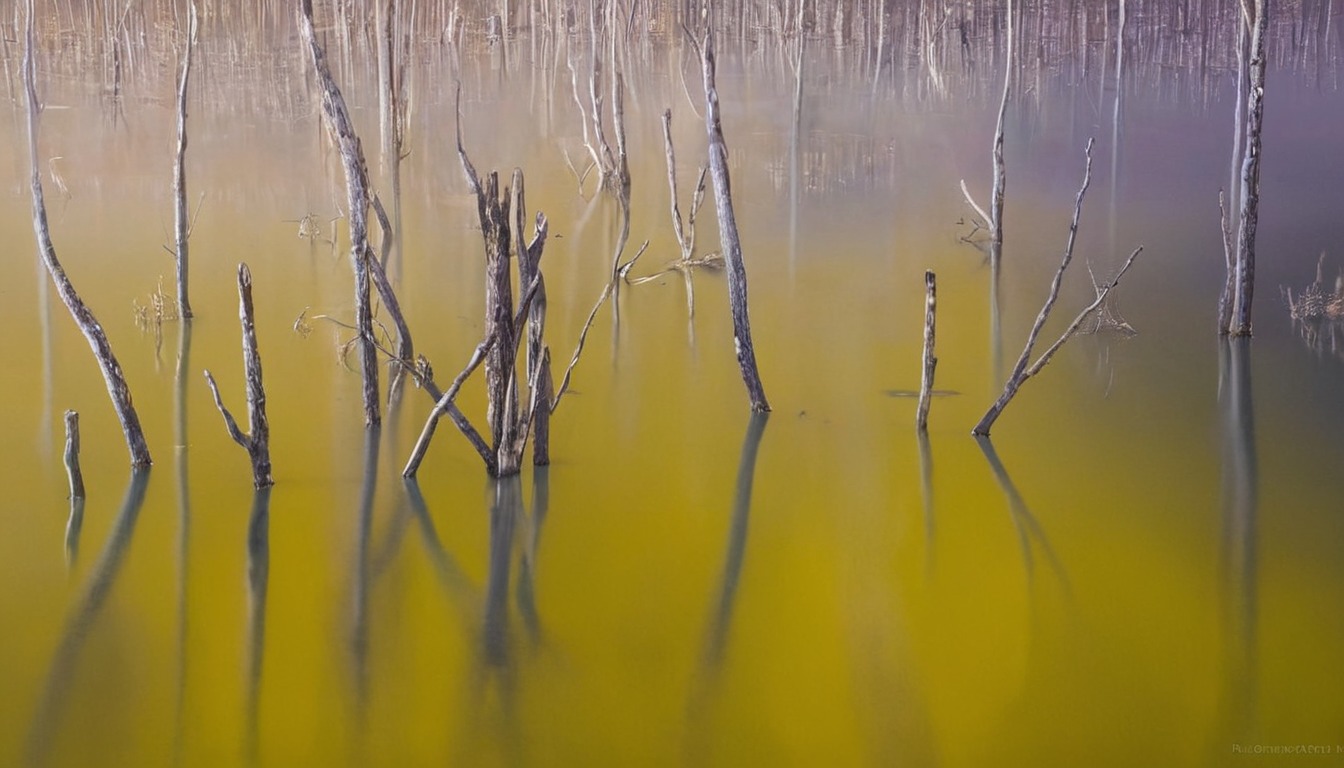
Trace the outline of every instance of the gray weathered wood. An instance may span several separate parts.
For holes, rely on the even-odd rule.
[[[716,62],[713,46],[713,35],[711,31],[705,35],[700,47],[707,106],[705,119],[709,145],[708,150],[719,226],[721,245],[725,260],[736,355],[753,412],[764,412],[770,410],[759,374],[751,332],[748,310],[747,279],[731,196],[727,151],[721,125],[719,102],[715,81]]]
[[[1258,216],[1260,165],[1267,55],[1266,46],[1269,0],[1255,0],[1254,22],[1251,39],[1246,125],[1245,151],[1240,180],[1240,218],[1236,270],[1236,281],[1232,322],[1229,332],[1236,336],[1248,336],[1252,334],[1252,307],[1255,276],[1255,250]]]
[[[252,276],[246,264],[240,264],[237,271],[237,282],[239,297],[239,315],[242,332],[242,342],[249,426],[249,433],[244,435],[231,414],[224,405],[214,378],[208,370],[204,374],[216,405],[223,418],[230,437],[247,451],[252,466],[255,489],[270,487],[274,483],[269,453],[269,425],[266,413],[266,399],[262,377],[262,367],[256,339],[252,290]]]
[[[321,103],[328,133],[340,155],[346,181],[348,214],[351,243],[351,260],[354,276],[355,322],[363,381],[362,398],[366,426],[378,425],[381,420],[378,392],[378,363],[374,341],[370,295],[368,227],[367,219],[370,200],[367,169],[359,138],[355,130],[344,99],[330,71],[323,48],[316,42],[312,16],[312,0],[300,0],[298,7],[298,28],[309,62],[313,65],[322,93]]]
[[[917,430],[926,430],[930,401],[933,389],[934,377],[937,360],[934,354],[936,303],[936,277],[934,271],[928,270],[925,274],[926,296],[921,387],[919,397],[916,420]]]
[[[184,320],[192,319],[193,313],[189,298],[189,270],[188,243],[190,228],[186,196],[185,158],[188,140],[186,124],[187,116],[187,94],[192,62],[192,50],[195,44],[197,32],[197,10],[195,0],[188,2],[188,28],[177,92],[177,111],[176,115],[177,137],[173,184],[175,228],[176,282],[177,300],[180,316]]]
[[[1006,188],[1006,176],[1003,151],[1006,110],[1010,95],[1014,53],[1013,16],[1013,0],[1008,0],[1006,16],[1006,46],[1004,84],[997,120],[992,152],[994,178],[990,202],[991,254],[992,266],[996,267],[1001,253],[1003,238],[1003,211]]]
[[[466,380],[484,360],[487,355],[498,343],[496,336],[489,336],[476,347],[466,367],[462,370],[439,399],[435,407],[431,412],[414,447],[402,474],[406,479],[415,477],[436,429],[438,420],[446,413]],[[496,474],[493,457],[487,454],[487,469],[491,475]]]
[[[134,468],[146,467],[153,463],[127,382],[102,326],[78,294],[58,259],[50,236],[38,161],[37,136],[39,104],[36,89],[33,22],[34,2],[28,0],[23,65],[24,86],[28,103],[27,122],[30,169],[30,184],[33,207],[33,225],[40,257],[62,300],[93,351],[123,431]]]
[[[1035,345],[1047,319],[1058,298],[1065,272],[1072,260],[1083,200],[1090,182],[1093,143],[1090,138],[1086,150],[1086,167],[1084,177],[1076,198],[1066,246],[1060,265],[1055,274],[1047,298],[1030,331],[1022,352],[1007,380],[1000,396],[990,407],[971,432],[978,436],[988,436],[994,423],[1025,381],[1039,372],[1067,340],[1073,336],[1089,314],[1101,307],[1109,293],[1118,283],[1142,250],[1141,246],[1132,253],[1112,280],[1104,286],[1096,286],[1097,295],[1093,303],[1082,311],[1059,339],[1032,364],[1031,358]]]
[[[79,459],[80,445],[79,416],[75,410],[66,410],[64,414],[65,434],[66,438],[64,454],[64,462],[67,472],[69,482],[71,499],[83,499],[85,495],[85,488]]]

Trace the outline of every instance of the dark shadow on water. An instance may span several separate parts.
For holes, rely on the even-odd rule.
[[[1023,559],[1029,582],[1034,583],[1035,561],[1035,547],[1039,546],[1050,568],[1057,576],[1066,595],[1071,593],[1068,575],[1056,555],[1044,530],[1031,512],[996,452],[992,442],[987,436],[977,436],[975,439],[986,459],[997,483],[1007,499],[1013,523],[1018,535]]]
[[[133,536],[140,511],[143,506],[150,472],[144,469],[132,472],[117,518],[105,546],[89,577],[88,585],[69,617],[52,660],[27,738],[25,752],[27,765],[39,766],[48,762],[58,734],[67,699],[72,687],[79,658],[94,625],[113,587]]]
[[[508,599],[515,532],[523,514],[521,479],[516,476],[494,481],[494,498],[490,511],[490,532],[488,568],[481,645],[485,667],[499,674],[502,687],[512,687],[511,670],[512,644],[509,628]]]
[[[191,320],[179,320],[179,340],[174,383],[174,404],[176,487],[179,523],[177,555],[178,575],[177,594],[178,610],[175,720],[173,754],[173,764],[181,764],[185,737],[185,715],[188,661],[188,616],[189,550],[191,519],[189,487],[188,444],[188,401],[187,378],[189,374],[192,327]]]
[[[536,466],[533,473],[532,508],[529,524],[525,526],[515,599],[530,641],[535,645],[542,640],[542,629],[536,605],[535,584],[536,562],[541,532],[549,507],[549,466]]]
[[[484,605],[478,640],[479,655],[470,683],[467,722],[471,741],[486,738],[501,746],[504,764],[525,764],[528,751],[519,716],[518,685],[518,646],[511,629],[508,604],[515,537],[526,513],[523,507],[521,478],[516,475],[491,480],[489,551]]]
[[[1218,709],[1223,730],[1213,748],[1225,754],[1227,743],[1244,743],[1256,734],[1258,589],[1257,556],[1258,468],[1253,405],[1250,337],[1220,339],[1219,409],[1221,429],[1221,495],[1222,517],[1220,598],[1225,678]]]
[[[759,448],[768,419],[768,413],[752,414],[742,447],[737,476],[729,536],[718,597],[707,635],[701,661],[703,670],[715,670],[722,664],[728,634],[731,627],[736,594],[745,558],[755,466]]]
[[[70,511],[66,527],[64,541],[64,547],[67,569],[72,572],[76,562],[85,509],[86,501],[85,497],[71,497],[70,502]]]
[[[719,580],[719,589],[706,630],[699,666],[689,692],[686,714],[687,722],[685,763],[702,765],[709,756],[708,722],[725,659],[728,640],[736,604],[736,596],[744,565],[749,529],[749,519],[758,452],[769,417],[769,413],[755,413],[750,417],[741,449],[724,563]]]
[[[416,479],[404,480],[404,488],[407,499],[406,508],[414,518],[421,533],[421,537],[440,583],[455,600],[462,612],[463,620],[480,615],[477,611],[480,599],[476,587],[466,575],[451,554],[443,545]]]
[[[244,754],[249,765],[259,765],[260,742],[259,725],[265,649],[266,608],[269,576],[269,520],[271,487],[255,491],[247,534],[247,550],[249,601],[245,728]]]
[[[921,483],[921,495],[925,526],[925,578],[931,577],[934,569],[935,559],[936,521],[933,488],[933,463],[929,437],[926,429],[918,429],[917,434]]]
[[[368,596],[370,577],[370,546],[374,500],[376,490],[381,431],[378,426],[366,428],[364,435],[362,477],[358,505],[356,549],[353,586],[353,617],[350,641],[352,667],[359,727],[359,733],[363,733],[367,710],[369,691],[368,668],[369,632],[368,611]]]

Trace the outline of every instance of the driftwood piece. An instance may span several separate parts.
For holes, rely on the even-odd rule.
[[[378,364],[375,348],[370,295],[368,225],[367,217],[370,204],[367,169],[359,138],[355,130],[344,99],[330,71],[323,48],[316,42],[312,17],[312,0],[300,0],[298,7],[298,28],[308,59],[312,64],[322,91],[322,107],[328,134],[339,151],[346,180],[348,213],[351,243],[351,258],[354,280],[357,343],[359,348],[363,381],[362,398],[366,426],[378,425],[381,420],[378,392]]]
[[[266,401],[262,378],[261,360],[258,352],[254,321],[251,273],[246,264],[239,264],[237,276],[238,292],[249,423],[249,433],[244,435],[233,417],[223,403],[215,379],[207,369],[204,374],[218,410],[223,417],[230,437],[247,451],[252,465],[255,488],[262,489],[274,484],[269,453],[269,427],[265,407]]]
[[[25,89],[28,104],[27,121],[30,168],[30,184],[33,207],[33,225],[40,257],[62,300],[93,351],[120,422],[134,468],[146,467],[153,463],[126,379],[102,327],[78,294],[58,259],[50,236],[38,161],[37,136],[39,105],[36,89],[33,19],[34,3],[29,0],[27,7],[23,69]]]
[[[712,31],[706,33],[700,47],[706,102],[706,127],[709,145],[708,149],[722,249],[727,269],[727,280],[734,331],[735,351],[753,412],[764,412],[770,410],[759,375],[749,321],[746,271],[731,198],[727,151],[721,126],[719,103],[715,82],[715,61]]]
[[[922,369],[922,378],[917,411],[916,424],[918,430],[923,431],[927,428],[927,422],[937,360],[934,354],[936,303],[936,277],[934,271],[928,270],[925,274],[926,296]]]
[[[177,137],[173,184],[175,228],[176,284],[177,300],[180,316],[184,320],[192,319],[193,313],[189,298],[189,272],[188,243],[190,228],[186,196],[185,158],[187,146],[187,93],[192,61],[192,50],[195,44],[198,26],[196,2],[192,0],[188,4],[188,28],[177,92],[177,110],[176,115]]]
[[[67,409],[64,413],[65,435],[64,463],[66,467],[72,501],[85,498],[85,488],[79,459],[80,445],[79,417],[77,411]]]

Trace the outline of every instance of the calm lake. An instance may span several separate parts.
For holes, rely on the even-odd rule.
[[[1344,267],[1344,105],[1338,25],[1299,55],[1276,35],[1266,97],[1254,339],[1231,344],[1214,331],[1224,269],[1217,194],[1231,179],[1234,97],[1229,41],[1204,72],[1169,66],[1136,27],[1119,76],[1098,17],[1082,59],[1022,66],[1007,111],[1005,244],[997,291],[959,181],[985,206],[1003,68],[999,42],[946,51],[942,88],[914,55],[886,58],[880,72],[818,27],[807,37],[797,103],[797,40],[761,32],[720,41],[719,88],[758,359],[773,413],[754,421],[738,375],[723,271],[696,270],[694,316],[679,272],[633,284],[681,256],[671,223],[661,116],[670,107],[683,215],[706,151],[699,59],[678,34],[622,52],[632,198],[628,258],[649,241],[617,303],[600,309],[551,430],[552,465],[499,483],[446,421],[412,485],[400,473],[433,402],[411,387],[379,430],[364,429],[356,356],[340,357],[353,315],[343,173],[320,122],[318,94],[286,10],[259,41],[228,38],[219,19],[204,25],[189,97],[192,321],[136,322],[160,284],[172,296],[174,73],[180,49],[132,60],[114,98],[101,60],[43,26],[39,157],[55,247],[71,279],[104,327],[125,370],[156,463],[135,478],[96,362],[37,259],[31,221],[20,20],[5,19],[11,119],[0,120],[1,366],[0,765],[1119,765],[1289,765],[1305,759],[1248,754],[1259,747],[1329,745],[1321,766],[1344,759],[1344,353],[1305,342],[1280,295]],[[582,175],[589,160],[566,47],[587,109],[585,33],[486,39],[486,14],[466,11],[465,43],[453,49],[431,35],[410,47],[398,249],[389,271],[419,346],[444,386],[466,363],[483,332],[484,257],[475,207],[455,151],[454,80],[461,78],[463,140],[477,169],[527,172],[527,206],[551,221],[544,257],[551,353],[563,367],[608,277],[621,223],[618,201]],[[1095,296],[1087,266],[1103,281],[1143,245],[1110,306],[1138,333],[1077,335],[1008,407],[986,443],[969,432],[1000,392],[1059,266],[1089,137],[1096,140],[1075,255],[1042,348]],[[244,411],[235,269],[251,266],[277,485],[254,495],[246,453],[231,442],[201,374],[210,369],[235,415]],[[379,153],[375,55],[361,36],[344,48],[324,3],[318,19],[384,201],[392,197]],[[915,432],[927,268],[938,274],[937,379],[927,438]],[[87,504],[72,520],[62,456],[64,410],[80,412]],[[697,255],[719,250],[712,190],[700,211]],[[486,397],[479,371],[462,390],[461,408],[481,427]]]

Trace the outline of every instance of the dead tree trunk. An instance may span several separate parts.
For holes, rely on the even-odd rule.
[[[244,435],[231,414],[223,404],[216,382],[208,369],[204,374],[218,410],[223,417],[230,437],[247,451],[252,465],[255,489],[261,489],[274,485],[269,454],[269,427],[266,413],[261,361],[257,346],[254,321],[251,274],[246,264],[239,264],[237,279],[239,298],[239,315],[241,325],[249,423],[249,435]]]
[[[512,194],[508,188],[500,190],[497,172],[490,173],[483,185],[462,144],[459,87],[457,115],[457,150],[468,185],[476,199],[486,258],[485,317],[486,336],[468,368],[454,381],[455,388],[484,360],[488,405],[487,414],[492,440],[489,453],[483,453],[489,473],[501,477],[518,473],[534,419],[547,419],[554,406],[551,390],[549,356],[543,342],[545,293],[539,264],[548,229],[546,217],[538,212],[533,240],[524,245],[523,222],[526,213],[522,170],[514,170]],[[438,418],[454,406],[455,389],[451,389],[441,397],[403,474],[413,477]],[[516,377],[519,349],[525,334],[528,338],[526,403],[520,400]],[[510,265],[516,241],[521,296],[514,313]],[[548,463],[548,446],[534,456],[534,463]],[[546,415],[538,418],[539,403],[545,407]],[[540,299],[541,311],[533,314]],[[546,425],[540,428],[548,438]]]
[[[520,169],[515,169],[513,176],[513,196],[511,205],[514,216],[514,227],[517,256],[519,284],[524,290],[536,283],[527,318],[526,376],[533,389],[536,402],[533,412],[533,460],[535,465],[549,465],[549,423],[553,383],[551,379],[549,350],[544,346],[544,337],[547,303],[545,281],[540,269],[540,260],[548,232],[548,224],[545,216],[539,212],[535,221],[535,234],[531,243],[525,244],[523,237],[526,210],[524,177]]]
[[[1003,212],[1006,189],[1006,175],[1003,150],[1006,109],[1010,98],[1014,56],[1013,1],[1008,0],[1006,19],[1006,49],[1004,65],[1004,80],[992,148],[992,160],[993,180],[989,211],[987,212],[976,203],[963,179],[960,186],[966,201],[984,222],[990,234],[989,249],[992,270],[997,271],[1001,257],[1003,237]]]
[[[937,359],[934,354],[936,302],[936,277],[933,271],[929,270],[925,272],[926,294],[926,307],[924,333],[922,379],[917,411],[916,426],[921,432],[927,428],[927,421]]]
[[[188,29],[177,96],[177,141],[174,168],[173,189],[175,208],[176,290],[180,316],[184,321],[193,318],[188,289],[188,241],[190,229],[186,195],[185,156],[187,147],[186,112],[187,91],[192,61],[192,49],[195,43],[197,31],[197,10],[194,0],[188,3]]]
[[[1259,169],[1260,164],[1264,90],[1266,78],[1266,40],[1269,0],[1254,0],[1255,14],[1251,38],[1245,149],[1241,175],[1240,216],[1236,270],[1236,286],[1232,322],[1227,332],[1235,336],[1250,336],[1252,332],[1252,305],[1255,269],[1255,248],[1258,219]]]
[[[85,489],[79,460],[80,446],[79,418],[77,412],[73,410],[67,410],[64,414],[66,440],[64,455],[64,463],[66,467],[70,489],[70,497],[73,500],[85,498]]]
[[[1047,298],[1030,331],[1023,350],[1008,379],[1001,395],[972,430],[973,435],[988,436],[994,423],[1025,381],[1038,373],[1050,360],[1062,345],[1074,335],[1088,316],[1102,306],[1106,298],[1130,267],[1143,247],[1133,251],[1112,280],[1104,285],[1096,286],[1097,298],[1079,314],[1061,336],[1032,364],[1031,359],[1032,352],[1053,307],[1058,299],[1064,275],[1072,259],[1084,196],[1089,185],[1093,142],[1089,140],[1086,150],[1086,167],[1083,181],[1076,198],[1066,246],[1060,265],[1055,274]]]
[[[1234,130],[1229,185],[1226,197],[1233,201],[1240,201],[1240,180],[1243,151],[1242,144],[1245,132],[1247,76],[1247,52],[1249,19],[1244,17],[1239,7],[1236,13],[1237,23],[1237,68],[1235,76],[1236,97],[1234,108]],[[1231,328],[1236,294],[1237,254],[1237,242],[1227,216],[1224,194],[1219,199],[1226,271],[1225,283],[1220,297],[1218,321],[1218,331],[1220,335],[1227,334]]]
[[[753,412],[765,412],[770,410],[759,375],[751,333],[748,311],[747,279],[731,196],[727,151],[721,126],[719,103],[715,83],[715,57],[713,47],[713,34],[711,30],[704,35],[700,50],[706,99],[706,127],[709,144],[708,150],[723,254],[725,259],[736,354]]]
[[[371,252],[368,242],[367,218],[370,201],[367,170],[359,138],[356,133],[343,97],[327,65],[325,51],[316,41],[312,18],[312,0],[300,0],[298,18],[300,36],[322,89],[322,106],[328,133],[340,154],[346,180],[352,267],[354,275],[356,326],[363,379],[362,398],[366,426],[378,425],[381,420],[378,392],[378,364],[373,333],[368,260]]]
[[[50,237],[39,168],[37,146],[38,102],[35,79],[33,18],[34,0],[28,0],[23,68],[26,95],[28,103],[27,120],[30,168],[30,183],[33,206],[33,226],[41,259],[67,309],[89,343],[100,368],[123,431],[134,468],[148,467],[152,461],[125,377],[102,327],[76,292],[58,259]]]

